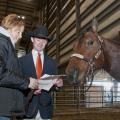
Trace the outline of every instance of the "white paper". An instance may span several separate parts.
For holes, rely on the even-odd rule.
[[[56,79],[54,80],[42,80],[43,77],[44,78],[49,76],[51,75],[46,74],[42,76],[41,79],[41,80],[39,80],[39,88],[42,89],[49,91],[56,81]]]

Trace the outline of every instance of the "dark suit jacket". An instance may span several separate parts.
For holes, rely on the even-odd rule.
[[[28,110],[26,114],[26,116],[31,118],[36,116],[36,115],[39,109],[41,117],[44,119],[50,119],[52,117],[53,109],[53,103],[52,99],[51,90],[49,92],[44,90],[42,90],[42,92],[38,95],[34,95],[31,100],[29,104]],[[32,53],[30,53],[25,56],[24,56],[19,59],[20,61],[22,72],[22,73],[28,77],[38,78],[36,77],[36,73],[35,68],[33,60]],[[57,74],[57,66],[56,62],[49,57],[45,54],[44,55],[44,62],[42,75],[47,74],[52,75]]]

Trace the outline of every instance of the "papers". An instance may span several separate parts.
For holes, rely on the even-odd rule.
[[[49,91],[54,84],[54,81],[52,80],[40,80],[39,83],[39,88],[42,89]]]
[[[65,77],[68,76],[64,74],[58,75],[50,75],[46,74],[40,78],[42,79],[40,80],[52,80],[57,79],[61,77]]]
[[[62,77],[66,77],[68,75],[63,74],[59,75],[51,75],[45,74],[40,78],[39,83],[39,88],[45,90],[49,91],[51,88],[56,82],[58,78]]]
[[[39,81],[39,88],[42,89],[49,91],[54,84],[55,84],[57,79],[48,79],[50,80],[46,79],[48,80],[44,79],[51,76],[51,75],[46,74],[44,75],[43,75]]]

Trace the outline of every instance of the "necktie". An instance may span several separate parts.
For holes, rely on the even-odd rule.
[[[42,72],[42,64],[40,54],[38,53],[36,64],[36,71],[37,79],[40,79]]]

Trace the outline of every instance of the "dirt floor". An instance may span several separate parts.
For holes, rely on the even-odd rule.
[[[67,111],[63,113],[61,112],[60,114],[60,112],[54,115],[53,119],[51,120],[120,120],[120,109],[118,108],[100,108],[102,109],[95,108],[97,109],[93,108],[95,109],[83,109],[79,111],[75,112],[77,111],[74,112],[70,111],[72,112],[68,111],[67,113]]]

